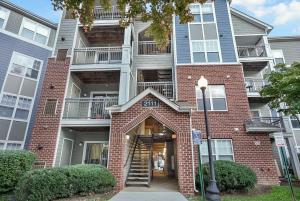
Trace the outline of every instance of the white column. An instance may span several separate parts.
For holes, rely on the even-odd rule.
[[[128,65],[124,65],[121,67],[120,76],[119,93],[119,105],[121,105],[125,103],[129,100],[130,78],[130,66]]]

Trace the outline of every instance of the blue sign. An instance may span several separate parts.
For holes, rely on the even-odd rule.
[[[143,107],[159,107],[159,100],[144,100],[141,102],[142,106]]]
[[[196,145],[200,145],[202,141],[201,136],[201,131],[199,130],[193,129],[192,132],[193,144]]]

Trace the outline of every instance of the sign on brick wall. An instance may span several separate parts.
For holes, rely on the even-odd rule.
[[[142,107],[159,107],[159,100],[143,100],[142,102],[141,100]]]

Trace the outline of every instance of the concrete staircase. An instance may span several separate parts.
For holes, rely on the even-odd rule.
[[[150,184],[151,179],[152,175],[152,161],[151,163],[152,157],[151,159],[152,138],[148,137],[143,137],[139,136],[136,142],[135,148],[133,154],[132,160],[130,166],[128,174],[126,181],[126,185],[129,186],[149,186]]]

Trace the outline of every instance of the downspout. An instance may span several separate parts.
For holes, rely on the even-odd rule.
[[[193,180],[194,192],[200,192],[196,189],[195,180],[195,171],[194,156],[194,148],[192,136],[192,114],[193,110],[191,108],[190,113],[190,130],[191,140],[192,156],[192,167],[193,175],[192,173],[193,177]]]

